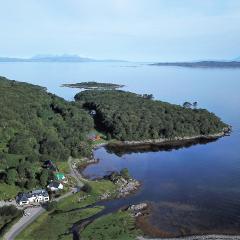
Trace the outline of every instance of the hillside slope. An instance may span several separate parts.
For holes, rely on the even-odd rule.
[[[47,178],[48,174],[41,169],[42,161],[49,159],[55,161],[67,161],[67,158],[71,155],[75,157],[82,155],[90,154],[91,148],[87,145],[86,137],[87,133],[93,128],[93,121],[86,111],[82,109],[75,103],[68,102],[61,98],[47,92],[44,88],[30,84],[13,81],[0,77],[0,149],[0,196],[3,191],[3,186],[10,188],[2,184],[7,184],[13,186],[17,185],[22,188],[26,187],[30,189],[39,183],[43,186],[45,186],[43,179]],[[41,181],[41,174],[45,175]]]

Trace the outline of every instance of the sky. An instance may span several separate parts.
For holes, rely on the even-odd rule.
[[[77,54],[81,56],[99,59],[122,59],[136,61],[183,61],[213,59],[233,59],[240,56],[240,0],[6,0],[0,0],[1,11],[0,18],[0,56],[28,57],[39,54]]]

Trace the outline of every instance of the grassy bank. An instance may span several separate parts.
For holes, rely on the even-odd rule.
[[[86,182],[91,188],[91,190],[87,193],[82,191],[78,193],[72,195],[59,202],[57,206],[57,210],[62,211],[69,211],[74,209],[88,206],[93,204],[100,200],[101,195],[106,192],[108,192],[112,195],[116,194],[115,193],[116,187],[111,181],[104,180],[100,180],[102,181],[86,181]]]
[[[80,234],[81,238],[85,240],[103,240],[107,239],[112,240],[116,239],[121,240],[132,240],[134,239],[141,234],[141,232],[135,228],[135,219],[131,216],[129,212],[125,211],[118,211],[118,212],[107,215],[99,218],[87,226]]]
[[[68,212],[61,212],[55,211],[52,213],[47,212],[40,216],[37,220],[21,233],[16,239],[19,240],[30,240],[49,239],[53,240],[62,239],[72,239],[72,235],[70,231],[73,224],[78,221],[89,217],[101,211],[104,208],[96,206],[96,207],[79,210],[72,211]]]

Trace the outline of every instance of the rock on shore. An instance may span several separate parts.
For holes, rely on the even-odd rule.
[[[118,197],[124,197],[132,193],[133,192],[134,192],[139,188],[140,184],[137,180],[131,179],[125,180],[127,179],[121,178],[120,178],[116,181],[115,185],[116,183],[119,187],[117,191],[118,193]]]
[[[133,217],[137,217],[142,216],[143,213],[141,212],[144,210],[148,207],[147,203],[140,203],[135,205],[131,205],[126,209],[129,211],[130,211]]]

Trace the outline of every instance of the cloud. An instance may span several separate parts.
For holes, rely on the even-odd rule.
[[[19,0],[10,0],[2,3],[2,10],[0,18],[0,27],[4,30],[0,48],[1,55],[33,55],[37,53],[58,53],[67,52],[95,56],[99,58],[126,58],[132,59],[137,57],[148,60],[155,59],[159,56],[169,59],[181,57],[195,58],[216,58],[233,57],[239,54],[240,50],[237,43],[240,39],[240,1],[236,0],[204,0],[200,1],[190,0],[103,0],[40,0],[25,0],[24,4]]]

